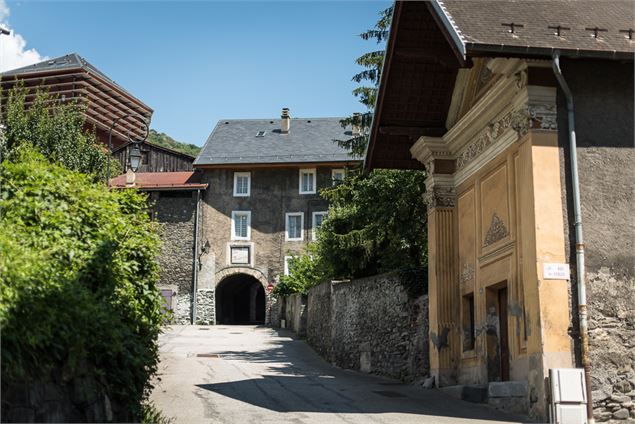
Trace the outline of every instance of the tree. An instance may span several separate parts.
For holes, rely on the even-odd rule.
[[[298,258],[299,267],[290,269],[290,275],[282,279],[284,284],[279,291],[301,291],[328,278],[355,278],[398,269],[411,277],[402,277],[405,281],[415,276],[417,288],[422,282],[420,268],[427,264],[427,214],[424,199],[426,173],[421,171],[376,170],[365,175],[360,169],[351,169],[341,184],[321,190],[320,194],[330,202],[328,216],[318,233],[318,240],[309,253]],[[375,50],[358,57],[356,63],[366,69],[353,76],[353,81],[367,84],[356,88],[353,93],[366,108],[365,112],[341,120],[342,127],[352,124],[361,126],[361,135],[347,140],[333,140],[341,146],[349,150],[352,155],[358,157],[364,154],[368,140],[368,130],[371,125],[384,56],[384,50]],[[374,40],[378,43],[385,41],[388,35],[393,7],[380,11],[380,18],[373,28],[359,35],[365,40]]]
[[[371,126],[374,108],[379,84],[381,77],[381,73],[385,51],[382,49],[366,53],[356,59],[354,63],[366,68],[353,76],[352,80],[357,83],[368,81],[371,85],[363,85],[354,89],[352,93],[367,109],[363,112],[348,117],[340,121],[342,126],[353,125],[358,125],[362,130],[361,135],[345,140],[337,140],[338,145],[349,150],[353,156],[363,156],[368,140],[367,129]],[[392,6],[379,12],[380,17],[373,29],[371,29],[359,35],[363,40],[375,40],[378,45],[383,42],[388,38],[390,24],[392,18],[393,8]]]
[[[12,162],[5,161],[0,168],[0,211],[0,329],[2,333],[1,357],[2,421],[6,420],[11,389],[30,383],[52,385],[59,391],[79,390],[88,404],[106,396],[113,402],[114,422],[138,422],[142,401],[148,397],[151,387],[150,379],[158,367],[158,337],[162,324],[161,296],[157,288],[159,239],[147,210],[147,197],[132,190],[108,190],[105,185],[93,182],[91,176],[51,163],[31,147],[25,147],[16,152]],[[66,418],[83,422],[94,419],[87,415]]]
[[[31,105],[26,105],[28,90],[21,84],[16,84],[8,93],[8,101],[4,112],[6,128],[0,142],[0,158],[12,161],[24,146],[32,146],[52,162],[61,164],[69,169],[93,175],[94,179],[104,178],[109,154],[107,147],[98,142],[95,131],[85,130],[85,119],[82,113],[84,107],[75,101],[61,102],[56,96],[37,90]],[[118,161],[111,161],[111,175],[117,175],[121,170]]]

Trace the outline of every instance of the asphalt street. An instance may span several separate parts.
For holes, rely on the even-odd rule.
[[[332,366],[319,357],[305,342],[294,337],[288,331],[256,326],[171,326],[160,338],[161,360],[158,378],[152,399],[167,417],[173,418],[176,423],[298,423],[417,423],[421,424],[466,423],[516,423],[513,418],[482,405],[459,401],[437,390],[428,390],[396,381]]]

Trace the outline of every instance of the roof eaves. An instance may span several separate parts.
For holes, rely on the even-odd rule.
[[[471,57],[485,54],[490,55],[500,54],[505,56],[514,55],[551,58],[555,51],[559,51],[563,57],[579,58],[598,59],[627,60],[634,61],[634,52],[611,50],[566,49],[568,48],[548,47],[520,46],[503,44],[491,44],[472,42],[466,42],[466,54]]]
[[[466,60],[466,56],[467,50],[466,45],[466,41],[463,36],[455,21],[451,16],[447,9],[443,4],[443,0],[434,0],[431,4],[433,9],[437,14],[451,38],[454,42],[457,49],[462,54],[463,60]]]
[[[386,85],[388,78],[388,72],[394,51],[398,24],[402,9],[402,2],[395,1],[392,14],[388,37],[385,50],[384,59],[382,64],[380,81],[373,109],[373,116],[371,122],[370,131],[362,158],[362,169],[364,172],[372,170],[372,157],[374,150],[377,133],[384,95]]]

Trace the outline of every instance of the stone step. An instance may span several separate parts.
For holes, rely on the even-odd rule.
[[[440,388],[441,391],[457,399],[464,400],[469,402],[478,403],[487,403],[488,385],[456,385],[454,386],[449,386]]]

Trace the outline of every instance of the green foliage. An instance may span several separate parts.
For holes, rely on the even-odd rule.
[[[305,293],[311,287],[318,284],[329,277],[325,272],[325,267],[317,251],[315,244],[309,244],[306,248],[306,252],[301,255],[294,256],[289,265],[289,275],[281,276],[280,281],[274,288],[273,293],[276,296],[286,296],[295,293]]]
[[[428,292],[428,268],[419,266],[404,266],[398,270],[399,279],[401,284],[406,290],[410,298],[416,298]]]
[[[426,233],[426,206],[423,198],[425,173],[418,171],[402,171],[376,170],[371,173],[351,172],[342,184],[322,190],[320,194],[330,202],[329,215],[322,225],[316,249],[323,265],[327,268],[326,273],[335,278],[361,277],[394,270],[404,266],[420,266],[426,263],[427,240]]]
[[[367,130],[371,125],[376,98],[379,85],[385,52],[383,49],[366,53],[356,59],[355,63],[365,69],[356,74],[352,78],[353,81],[359,83],[367,82],[371,85],[363,85],[354,89],[353,94],[366,108],[359,118],[355,116],[348,117],[340,121],[343,127],[352,124],[360,125],[362,132],[359,136],[344,140],[335,140],[339,146],[344,148],[350,151],[351,155],[359,157],[364,155],[368,140]],[[361,34],[360,37],[365,40],[375,40],[378,44],[384,42],[388,36],[393,10],[392,6],[381,11],[379,19],[373,28]]]
[[[148,142],[164,147],[184,153],[193,156],[197,156],[201,149],[202,148],[193,144],[183,143],[175,140],[171,137],[164,133],[160,133],[153,129],[151,129],[147,140]]]
[[[427,262],[427,214],[424,200],[425,184],[425,173],[420,171],[377,170],[365,175],[359,170],[351,170],[342,184],[322,190],[320,194],[330,202],[328,218],[324,220],[317,241],[310,251],[296,259],[297,266],[292,267],[289,276],[283,277],[275,290],[281,295],[304,292],[310,287],[326,279],[356,278],[400,269],[400,279],[412,297],[423,290],[427,290],[423,268]],[[353,156],[363,156],[368,142],[368,130],[371,126],[375,102],[384,56],[384,50],[368,52],[357,59],[356,63],[366,69],[353,76],[353,81],[360,83],[366,81],[372,85],[356,87],[353,93],[368,110],[364,113],[353,115],[341,121],[342,126],[357,125],[362,129],[361,135],[347,140],[334,140],[342,147],[348,149]],[[360,35],[364,40],[374,40],[379,44],[387,38],[393,9],[391,7],[380,12],[380,18],[374,28]]]
[[[0,143],[0,158],[12,161],[24,146],[33,146],[52,162],[59,163],[72,170],[92,174],[94,179],[104,178],[109,154],[106,146],[99,142],[94,131],[85,130],[85,119],[83,114],[85,107],[76,102],[60,102],[57,96],[39,91],[35,94],[32,104],[26,105],[28,90],[21,84],[16,84],[8,93],[8,99],[6,107],[6,131]],[[117,175],[121,170],[118,161],[111,161],[111,175]]]
[[[161,411],[157,408],[155,404],[148,402],[142,405],[141,420],[139,421],[143,424],[173,424],[175,419],[165,417]]]
[[[141,401],[148,396],[151,387],[148,382],[157,369],[158,355],[157,341],[161,322],[161,296],[155,285],[158,278],[158,266],[155,259],[160,242],[147,212],[147,199],[133,190],[108,191],[105,185],[94,183],[90,176],[50,163],[32,148],[21,148],[10,161],[3,162],[0,171],[0,211],[0,329],[2,333],[2,387],[32,379],[46,381],[61,372],[63,381],[87,371],[103,384],[111,399],[135,417],[139,417]]]

